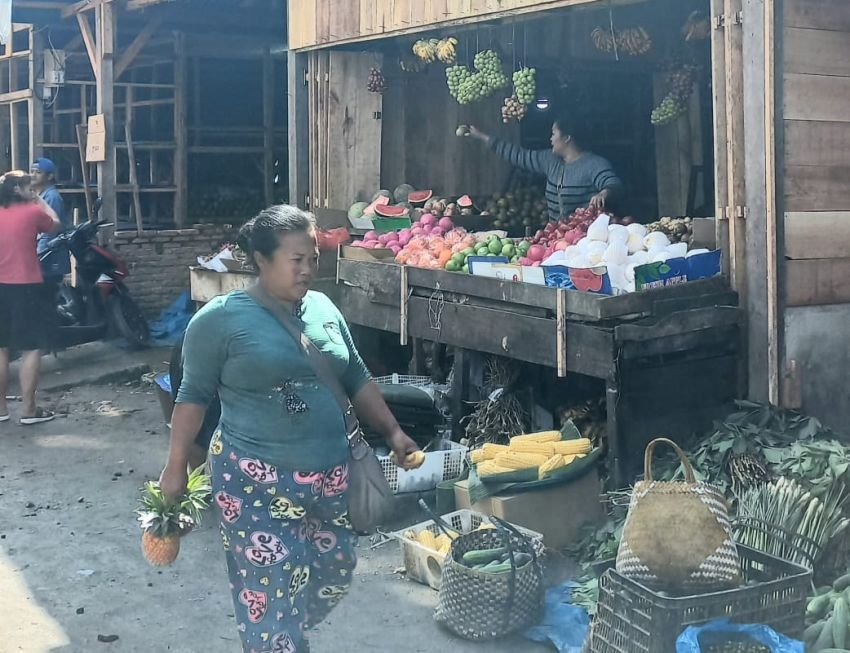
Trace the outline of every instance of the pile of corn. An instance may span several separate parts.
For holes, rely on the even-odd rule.
[[[475,465],[479,477],[484,477],[537,468],[538,478],[542,480],[554,472],[587,455],[591,449],[591,441],[586,438],[562,440],[560,431],[548,431],[533,434],[514,436],[508,445],[486,444],[470,453],[470,460]]]
[[[404,533],[404,538],[414,541],[418,543],[427,549],[443,556],[447,555],[450,551],[451,547],[451,542],[458,537],[458,533],[451,533],[451,538],[449,535],[442,533],[435,535],[429,528],[425,528],[417,534],[413,531],[409,530]],[[477,530],[482,530],[495,528],[494,525],[487,523],[480,526]]]

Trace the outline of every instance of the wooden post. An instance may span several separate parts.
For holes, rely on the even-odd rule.
[[[43,70],[42,36],[40,32],[36,32],[34,28],[29,27],[29,47],[30,51],[29,64],[29,87],[34,94],[28,101],[29,151],[29,166],[43,152],[40,145],[44,140],[43,118],[44,108],[42,102],[37,98],[41,95],[36,93],[36,86],[38,82],[38,73]]]
[[[724,274],[730,275],[729,224],[725,216],[728,193],[726,133],[726,110],[725,41],[722,29],[713,29],[711,39],[712,79],[714,130],[715,192],[715,218],[717,246],[722,252],[722,267]],[[724,0],[711,0],[711,15],[712,25],[716,25],[718,20],[722,20],[724,9]]]
[[[115,135],[114,94],[114,63],[113,58],[115,45],[116,17],[111,3],[105,3],[96,7],[96,38],[98,66],[97,81],[97,113],[103,115],[105,127],[105,161],[97,163],[98,177],[98,190],[102,203],[102,212],[107,221],[117,223],[118,215],[116,188],[116,158]],[[114,236],[115,226],[102,231],[107,242],[111,242]]]
[[[174,214],[175,225],[179,228],[185,225],[188,212],[188,132],[187,109],[187,62],[185,50],[185,35],[179,31],[175,36],[175,77],[174,130],[176,145],[174,156],[174,181],[175,185]]]
[[[288,84],[287,100],[288,104],[288,145],[289,203],[306,209],[305,200],[308,196],[309,182],[309,156],[308,137],[309,131],[307,69],[308,55],[291,51],[287,54]]]
[[[71,259],[71,286],[76,288],[77,282],[77,263],[76,259],[72,254]],[[72,223],[75,228],[79,225],[79,209],[74,207],[72,214]],[[85,194],[88,200],[88,193]]]
[[[126,101],[124,132],[127,152],[129,171],[129,181],[132,187],[133,203],[137,233],[141,234],[144,230],[143,225],[141,203],[139,188],[137,165],[132,134],[132,125],[134,116],[133,105],[134,94],[132,85],[126,88],[125,103]]]
[[[10,169],[15,170],[19,169],[18,160],[18,136],[16,119],[15,102],[10,102],[8,106],[9,107],[10,125],[10,136],[9,138],[11,154],[10,159]]]
[[[274,190],[274,168],[275,154],[274,149],[275,101],[276,95],[275,62],[270,51],[263,54],[262,71],[263,117],[264,139],[264,181],[263,185],[266,207],[275,203]]]
[[[90,192],[88,170],[88,165],[86,161],[87,131],[87,125],[84,124],[76,126],[77,141],[81,166],[81,175],[88,220],[94,220],[93,207],[93,203]],[[85,114],[82,119],[86,119]],[[85,89],[82,93],[85,94]]]

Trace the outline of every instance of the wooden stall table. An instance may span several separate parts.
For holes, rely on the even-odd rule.
[[[454,348],[497,355],[555,369],[560,377],[575,373],[606,381],[607,426],[611,482],[616,488],[628,484],[641,467],[644,445],[659,435],[682,437],[707,424],[739,394],[739,361],[742,312],[737,308],[737,296],[722,277],[613,297],[454,273],[340,258],[337,267],[338,305],[349,323],[400,334],[402,344],[412,338],[441,343]]]

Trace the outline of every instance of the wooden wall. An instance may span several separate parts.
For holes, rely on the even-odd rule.
[[[597,2],[602,0],[288,0],[288,31],[289,47],[294,50],[361,41],[493,19],[497,14],[512,15]]]
[[[781,237],[784,273],[780,278],[785,309],[783,313],[784,403],[792,407],[798,406],[844,432],[850,417],[850,392],[847,388],[847,368],[850,357],[850,242],[850,50],[850,5],[844,0],[784,0],[781,14],[782,40],[776,56],[777,83],[781,83],[777,111],[781,118],[776,134],[781,137],[777,165],[778,180],[777,193],[784,227]]]
[[[784,29],[782,49],[782,78],[784,153],[781,198],[784,211],[786,269],[785,298],[789,306],[801,306],[850,303],[850,148],[850,5],[840,0],[786,0],[784,10]]]
[[[436,195],[443,197],[465,194],[476,196],[501,192],[512,169],[479,142],[455,136],[457,125],[473,123],[487,133],[518,142],[519,129],[516,125],[504,126],[499,118],[502,94],[496,94],[487,100],[471,106],[462,106],[449,96],[442,67],[432,66],[426,73],[391,78],[383,103],[381,166],[381,185],[391,190],[403,182],[418,188],[433,189]]]

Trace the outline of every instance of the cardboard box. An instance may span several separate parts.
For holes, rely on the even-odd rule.
[[[88,122],[86,146],[86,162],[100,162],[105,161],[106,149],[106,132],[104,118],[102,114],[90,116]]]
[[[487,498],[471,506],[467,481],[460,481],[455,484],[456,509],[468,508],[487,515],[501,518],[511,523],[542,533],[547,548],[561,548],[573,543],[579,537],[582,527],[587,524],[601,524],[606,516],[600,499],[601,487],[597,470],[593,469],[579,479],[541,490],[515,493],[505,493]]]

